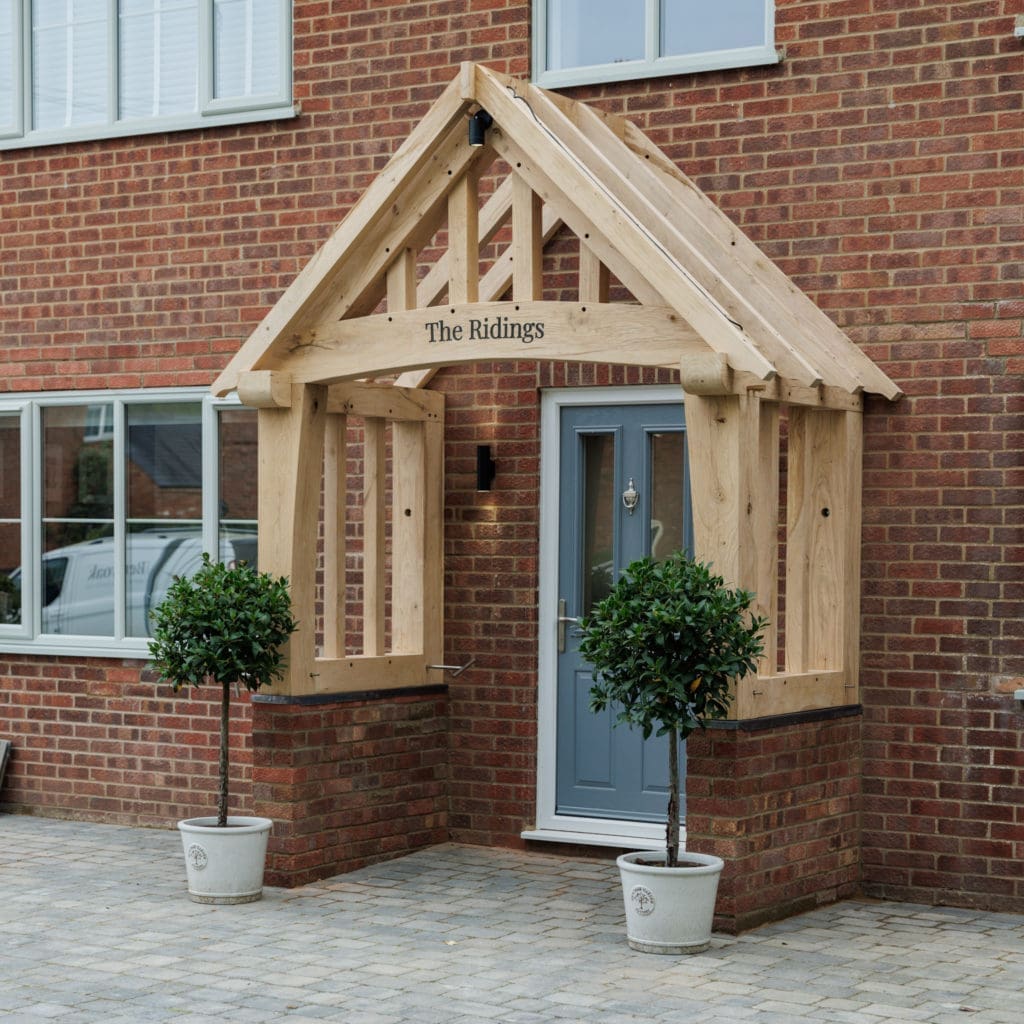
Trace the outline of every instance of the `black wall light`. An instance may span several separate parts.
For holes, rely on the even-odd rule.
[[[476,477],[476,491],[490,491],[496,474],[496,464],[491,454],[491,447],[487,445],[477,445]]]
[[[493,118],[485,110],[481,109],[469,118],[468,139],[470,146],[475,147],[482,147],[485,143],[486,131],[490,128],[493,123]]]

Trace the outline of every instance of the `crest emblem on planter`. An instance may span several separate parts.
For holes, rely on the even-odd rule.
[[[208,856],[204,847],[197,843],[191,843],[186,852],[186,857],[189,864],[193,869],[199,871],[204,869],[208,862]]]
[[[642,916],[648,916],[655,910],[655,900],[653,892],[647,887],[640,885],[635,885],[630,892],[630,901],[636,913]]]

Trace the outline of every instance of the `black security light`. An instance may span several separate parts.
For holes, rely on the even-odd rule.
[[[496,474],[496,464],[491,454],[491,446],[482,444],[477,446],[476,491],[490,491]]]
[[[484,109],[479,109],[469,120],[468,140],[471,147],[482,147],[485,143],[486,131],[490,128],[493,123],[493,118]]]

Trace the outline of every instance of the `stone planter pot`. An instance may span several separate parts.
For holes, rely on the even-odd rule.
[[[178,822],[184,848],[189,896],[195,902],[210,904],[232,904],[252,902],[261,898],[266,851],[272,821],[266,818],[229,816],[227,828],[218,828],[216,816],[182,820]]]
[[[709,854],[681,853],[681,865],[673,868],[664,867],[665,852],[642,851],[624,854],[617,858],[623,889],[629,947],[637,951],[665,954],[689,954],[702,952],[709,947],[718,883],[725,862]]]

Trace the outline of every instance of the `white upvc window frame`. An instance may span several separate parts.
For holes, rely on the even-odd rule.
[[[645,55],[642,59],[559,69],[547,69],[548,38],[548,0],[533,0],[532,21],[532,58],[533,80],[542,87],[555,89],[579,85],[626,81],[662,76],[687,74],[706,71],[777,64],[784,56],[774,45],[775,27],[775,0],[764,0],[765,14],[764,37],[766,45],[742,47],[678,56],[661,57],[661,7],[670,0],[645,0]]]
[[[0,654],[75,655],[124,658],[149,658],[148,637],[125,636],[126,539],[128,518],[126,497],[125,412],[127,405],[193,402],[201,404],[202,442],[202,549],[212,552],[219,550],[219,409],[242,408],[235,393],[220,399],[204,388],[155,388],[118,391],[99,390],[37,393],[23,398],[0,401],[0,413],[21,413],[21,587],[22,622],[18,624],[0,624]],[[43,411],[46,407],[102,404],[113,405],[114,583],[114,636],[65,635],[41,633],[38,594],[42,584],[43,536]]]
[[[257,122],[298,116],[299,109],[292,99],[293,48],[292,29],[292,0],[277,0],[280,38],[282,43],[278,56],[277,79],[282,84],[279,92],[220,98],[214,97],[214,60],[215,50],[213,0],[203,0],[199,12],[199,109],[193,112],[126,119],[120,119],[119,94],[118,0],[93,0],[108,5],[108,121],[68,126],[57,129],[34,130],[32,126],[32,35],[31,0],[14,0],[14,32],[21,45],[13,47],[15,66],[12,70],[15,97],[13,125],[0,125],[0,151],[99,139],[115,138]]]

